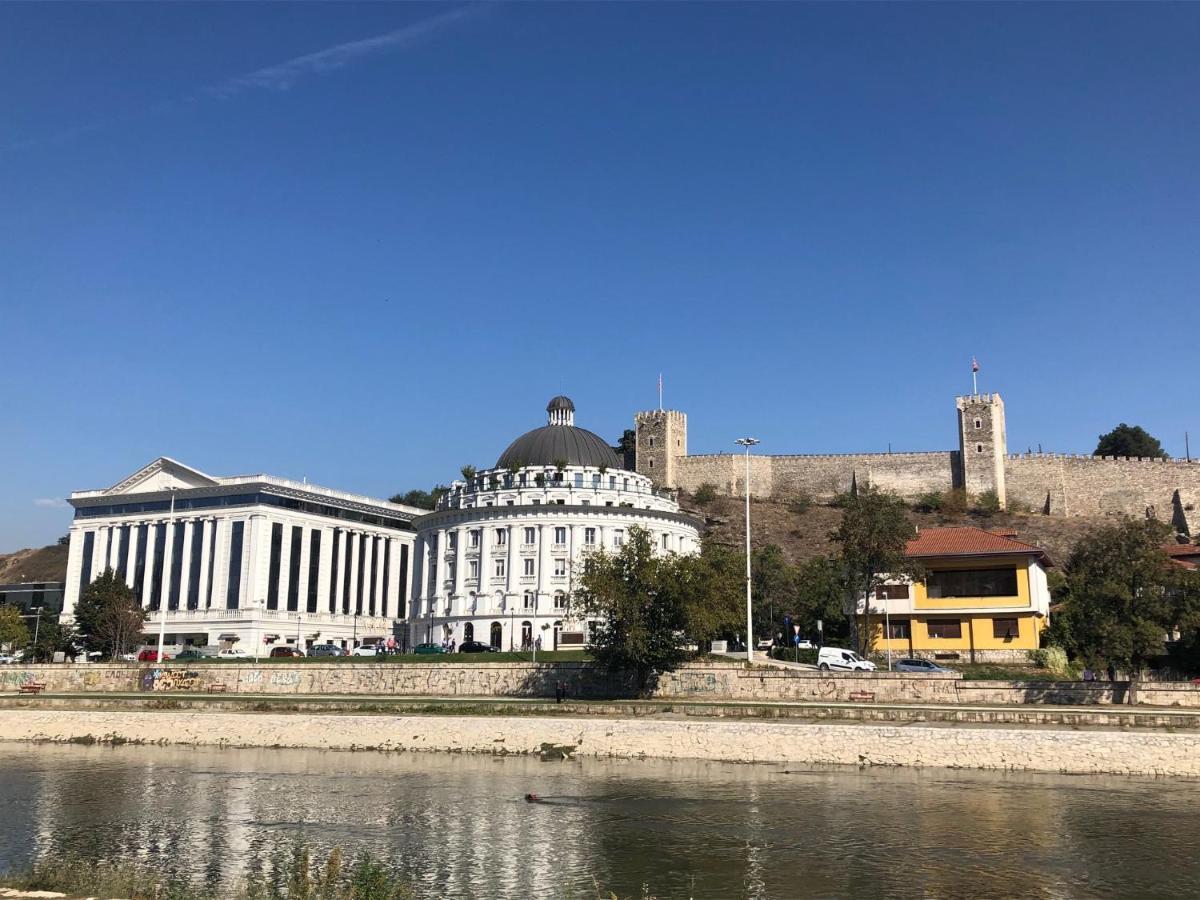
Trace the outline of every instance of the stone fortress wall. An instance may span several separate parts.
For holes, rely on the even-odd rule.
[[[1004,405],[998,393],[956,397],[959,449],[942,451],[817,455],[750,455],[751,490],[755,497],[785,499],[803,494],[824,501],[848,490],[853,479],[914,500],[922,494],[961,488],[974,495],[992,489],[1004,508],[1011,506],[1057,516],[1105,515],[1152,516],[1188,532],[1200,524],[1200,461],[1135,459],[1055,454],[1008,455]],[[687,455],[687,415],[677,411],[640,412],[635,418],[637,433],[637,471],[652,477],[659,486],[693,492],[706,482],[726,496],[745,496],[745,458],[743,454]]]

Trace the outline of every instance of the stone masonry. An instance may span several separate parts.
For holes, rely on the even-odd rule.
[[[814,455],[751,455],[751,490],[755,497],[785,499],[803,494],[824,501],[848,490],[853,478],[914,501],[922,494],[964,488],[972,497],[993,491],[1003,508],[1014,504],[1029,511],[1059,516],[1106,515],[1150,516],[1175,525],[1178,531],[1191,534],[1199,525],[1196,510],[1200,503],[1200,462],[1044,454],[1008,455],[1004,404],[999,394],[975,394],[956,398],[958,449],[945,451]],[[687,455],[687,414],[660,410],[636,414],[637,471],[652,478],[658,486],[692,492],[708,482],[726,496],[745,496],[745,457],[741,453]]]

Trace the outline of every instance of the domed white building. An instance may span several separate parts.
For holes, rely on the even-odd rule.
[[[542,649],[578,648],[588,643],[589,623],[571,607],[570,600],[583,556],[600,548],[618,549],[635,525],[648,531],[659,553],[694,553],[699,551],[699,521],[681,512],[671,492],[655,489],[649,477],[624,469],[622,461],[602,437],[574,425],[574,405],[568,397],[557,396],[547,405],[548,424],[521,435],[501,454],[494,467],[454,482],[434,512],[416,519],[413,586],[408,619],[409,643],[481,640],[508,651],[530,646],[540,637]]]

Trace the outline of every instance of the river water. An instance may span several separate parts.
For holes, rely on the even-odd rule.
[[[696,898],[917,897],[1200,897],[1200,783],[1145,779],[887,769],[812,769],[689,762],[579,760],[566,762],[456,755],[0,744],[0,870],[26,865],[41,854],[67,852],[139,860],[216,884],[234,884],[257,859],[302,840],[314,847],[370,851],[402,868],[421,898],[620,897]],[[525,802],[532,791],[544,802]]]

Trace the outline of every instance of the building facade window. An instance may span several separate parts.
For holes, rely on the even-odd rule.
[[[613,543],[614,547],[621,547],[624,543],[624,531],[620,529],[615,529],[613,537]]]
[[[524,566],[524,575],[529,576],[533,576],[535,573],[535,561],[531,558],[527,558],[523,560]]]
[[[321,530],[315,528],[310,532],[309,549],[309,560],[306,603],[306,610],[311,613],[317,612],[318,606],[320,557],[321,543]]]
[[[468,564],[468,577],[471,579],[478,579],[479,565],[478,560],[470,560]]]
[[[1015,618],[997,618],[992,620],[993,630],[993,637],[997,639],[1012,640],[1019,636],[1019,621]]]
[[[506,561],[502,558],[495,560],[495,576],[499,578],[504,577],[506,573]]]
[[[292,611],[298,611],[300,566],[303,535],[303,528],[299,526],[292,526],[291,531],[289,565],[289,581],[287,595],[287,610]]]
[[[236,521],[232,523],[230,543],[229,564],[227,575],[226,609],[239,609],[244,529],[244,521]]]
[[[888,624],[888,639],[900,639],[907,640],[911,638],[911,620],[892,618]]]
[[[469,532],[469,548],[476,548],[480,547],[481,533],[479,529],[474,529]]]
[[[554,608],[557,610],[562,610],[567,607],[566,594],[560,591],[554,594]]]
[[[554,543],[558,545],[565,545],[567,540],[567,531],[566,527],[555,527],[554,532]]]
[[[524,539],[524,545],[532,545],[536,543],[536,528],[530,527],[526,527],[523,529]]]
[[[928,572],[926,576],[927,595],[931,598],[972,597],[1013,597],[1018,595],[1017,573],[1015,568],[984,569]]]
[[[507,544],[507,538],[508,534],[507,529],[501,528],[497,528],[495,531],[495,541],[498,546],[503,546]]]
[[[585,545],[595,545],[596,541],[596,529],[593,527],[587,527],[584,531],[584,541]]]
[[[940,620],[930,620],[927,624],[928,634],[931,639],[958,639],[962,636],[960,620]]]
[[[554,576],[561,577],[567,575],[567,560],[562,558],[554,560],[553,572]]]

